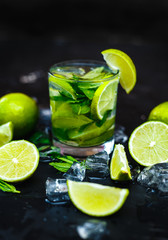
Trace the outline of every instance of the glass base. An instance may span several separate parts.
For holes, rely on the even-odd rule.
[[[114,146],[114,138],[113,138],[108,141],[100,145],[89,147],[76,147],[67,145],[62,143],[55,139],[53,141],[53,145],[60,148],[61,150],[61,154],[74,156],[75,157],[85,157],[96,154],[100,152],[106,151],[109,155],[113,150]]]

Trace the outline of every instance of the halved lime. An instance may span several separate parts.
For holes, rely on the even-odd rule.
[[[150,166],[155,164],[164,162],[168,162],[168,125],[164,123],[157,121],[148,121],[150,122],[146,122],[135,129],[131,135],[129,141],[129,149],[130,153],[134,160],[138,162],[141,165],[146,166]]]
[[[0,148],[0,179],[1,179],[8,182],[16,182],[25,180],[31,176],[35,171],[36,170],[39,163],[39,154],[38,150],[35,145],[27,141],[23,140],[19,140],[17,141],[13,141],[9,143],[6,144]]]
[[[123,205],[129,193],[129,189],[123,189],[107,186],[105,186],[100,184],[85,182],[76,182],[69,180],[67,182],[68,188],[68,192],[71,200],[76,207],[84,213],[93,216],[101,217],[109,215],[114,213],[118,211]]]
[[[117,97],[118,82],[119,82],[118,78],[115,79],[110,81],[105,82],[98,87],[94,94],[91,105],[91,113],[92,117],[96,120],[101,120],[106,112],[109,110],[113,110],[115,108]]]
[[[13,137],[13,126],[12,122],[9,122],[0,126],[0,146],[1,146],[11,141]]]
[[[110,175],[112,180],[128,180],[132,179],[130,169],[126,155],[124,148],[125,147],[121,144],[116,144],[114,148],[114,149],[110,165]]]
[[[134,64],[130,57],[125,53],[119,50],[115,49],[109,49],[102,51],[102,54],[104,58],[104,59],[109,67],[114,71],[119,70],[120,79],[120,83],[124,90],[128,93],[134,88],[136,81],[136,69]]]
[[[52,88],[58,90],[64,95],[70,98],[74,99],[78,98],[76,97],[76,93],[75,91],[70,84],[66,79],[55,76],[49,75],[49,88]]]

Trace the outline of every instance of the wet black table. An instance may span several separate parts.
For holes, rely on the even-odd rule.
[[[40,108],[49,108],[48,96],[47,69],[54,63],[65,60],[72,59],[91,59],[102,60],[101,51],[108,48],[117,48],[123,50],[133,59],[137,69],[137,83],[135,88],[128,96],[120,87],[119,91],[117,115],[117,123],[126,127],[126,134],[130,135],[133,129],[145,121],[151,109],[156,105],[167,100],[168,78],[167,64],[168,65],[168,45],[153,45],[137,43],[133,44],[114,44],[92,41],[85,43],[63,39],[54,39],[56,40],[8,41],[0,42],[0,96],[10,92],[23,92],[36,98]],[[54,205],[48,204],[45,200],[45,182],[48,177],[58,177],[54,168],[45,163],[40,163],[38,168],[34,175],[28,180],[22,183],[18,183],[16,187],[21,190],[21,194],[15,194],[0,192],[0,239],[5,240],[25,240],[34,239],[38,240],[71,239],[81,239],[77,230],[79,226],[91,220],[95,220],[96,218],[85,215],[74,207],[71,202],[65,205]],[[168,209],[168,197],[161,197],[156,193],[151,194],[146,189],[134,182],[118,184],[114,184],[109,178],[99,183],[124,187],[129,187],[130,194],[122,209],[115,214],[104,218],[97,218],[97,220],[102,221],[106,225],[104,234],[99,233],[91,238],[96,240],[103,239],[127,239],[156,240],[168,239],[167,223]],[[129,162],[133,161],[127,150]]]

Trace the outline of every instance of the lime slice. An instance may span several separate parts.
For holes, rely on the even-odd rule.
[[[114,71],[119,70],[120,79],[120,83],[124,90],[128,93],[134,88],[136,81],[136,69],[134,64],[130,57],[125,53],[119,50],[115,49],[110,49],[102,51],[102,56],[103,54],[104,59],[109,67]]]
[[[87,73],[80,78],[87,79],[91,79],[96,78],[100,76],[101,76],[102,71],[103,73],[104,67],[99,67],[95,68]]]
[[[168,124],[168,102],[164,102],[158,105],[154,108],[152,110],[149,115],[148,120],[153,121],[151,120],[156,121],[160,121],[165,123]]]
[[[129,149],[130,153],[134,160],[138,162],[141,165],[146,166],[150,166],[155,164],[164,162],[168,162],[168,125],[164,123],[157,121],[150,121],[141,125],[134,130],[130,137],[129,142]]]
[[[73,117],[69,116],[70,117],[66,116],[68,117],[61,116],[63,117],[59,116],[54,116],[52,119],[52,124],[54,128],[59,128],[68,129],[79,128],[84,125],[91,123],[93,120],[90,119],[84,115],[74,115]]]
[[[85,182],[76,182],[69,180],[67,182],[68,188],[68,192],[71,200],[76,207],[84,213],[85,213],[92,216],[106,216],[114,213],[118,211],[123,205],[129,193],[129,189],[123,189],[107,186],[105,186],[100,184]]]
[[[112,125],[112,127],[111,127],[105,131],[100,135],[96,137],[87,139],[81,139],[83,140],[79,141],[79,145],[82,146],[87,147],[88,145],[88,147],[102,144],[107,141],[111,138],[112,138],[112,137],[114,133],[114,127],[116,126]]]
[[[76,97],[76,93],[75,91],[66,79],[67,78],[56,77],[58,76],[53,76],[49,74],[49,88],[52,88],[58,90],[64,95],[70,98],[74,99],[78,98]]]
[[[92,100],[91,107],[91,113],[92,117],[96,120],[101,120],[106,112],[109,110],[113,110],[114,109],[116,105],[117,95],[118,84],[118,80],[117,78],[112,81],[109,81],[105,82],[99,86],[97,90],[96,90]]]
[[[80,131],[78,130],[80,129],[73,129],[68,132],[68,134],[69,138],[76,141],[81,144],[83,141],[96,138],[97,137],[106,132],[110,127],[114,126],[115,118],[115,116],[112,116],[108,117],[102,126],[98,127],[95,122],[88,125]]]
[[[121,144],[116,144],[114,148],[114,149],[111,161],[110,168],[110,175],[112,180],[130,180],[132,179],[130,169],[124,148],[125,147]]]
[[[31,176],[35,171],[36,170],[39,163],[39,153],[35,145],[27,141],[23,140],[19,140],[17,141],[13,141],[9,143],[6,144],[0,148],[0,179],[1,179],[8,182],[16,182],[25,180]]]
[[[9,122],[0,126],[0,146],[1,146],[11,141],[13,137],[13,126],[12,122]]]

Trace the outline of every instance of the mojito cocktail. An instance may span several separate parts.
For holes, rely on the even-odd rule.
[[[114,131],[117,99],[117,92],[119,80],[119,76],[118,71],[112,72],[105,63],[94,61],[85,61],[69,61],[56,64],[50,68],[49,75],[49,89],[52,125],[52,132],[55,142],[58,141],[69,146],[78,148],[91,148],[94,146],[99,146],[110,140],[112,140]]]

